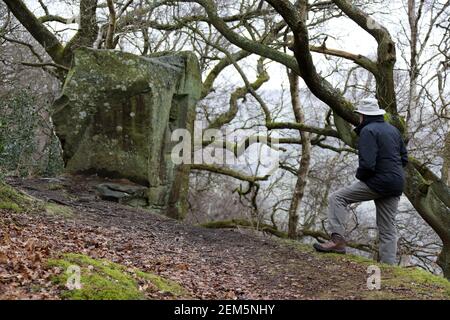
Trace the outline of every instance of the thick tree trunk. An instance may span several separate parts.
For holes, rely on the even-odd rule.
[[[299,218],[299,210],[301,202],[303,198],[306,185],[307,181],[307,175],[309,170],[310,152],[309,147],[305,148],[302,141],[302,156],[299,169],[298,171],[297,180],[292,197],[291,204],[289,210],[288,235],[289,238],[293,239],[297,239],[297,229]],[[309,144],[308,142],[305,144]]]
[[[439,236],[443,243],[443,247],[438,260],[439,266],[443,269],[444,275],[447,279],[450,279],[450,188],[440,180],[434,176],[432,172],[426,169],[413,159],[413,163],[408,165],[407,170],[405,193],[414,207],[421,216],[433,229]]]
[[[442,176],[442,181],[448,186],[450,186],[450,133],[449,131],[446,135],[444,144],[443,153],[442,158],[443,156],[443,164],[441,172]],[[450,127],[450,122],[448,126]]]
[[[96,15],[97,4],[98,0],[80,0],[80,18],[78,31],[65,47],[52,32],[31,12],[22,0],[4,0],[9,9],[17,19],[38,42],[43,46],[47,53],[53,60],[54,62],[63,66],[70,67],[74,49],[84,46],[91,48],[98,34],[98,29]]]
[[[302,149],[300,163],[297,173],[297,179],[292,198],[289,210],[288,231],[288,237],[292,239],[297,239],[297,230],[299,218],[299,208],[304,195],[310,163],[311,153],[311,147],[310,134],[304,131],[300,131]],[[299,94],[299,77],[292,72],[288,72],[290,86],[291,100],[296,122],[301,124],[305,122],[305,117],[301,105]]]
[[[22,0],[3,0],[15,17],[27,30],[43,47],[47,53],[53,60],[55,62],[59,64],[69,66],[65,62],[63,58],[64,47],[52,32],[49,31],[26,6]]]
[[[97,16],[96,17],[97,4],[98,0],[80,0],[80,19],[79,24],[78,31],[68,43],[65,47],[64,52],[64,60],[68,63],[72,61],[73,55],[74,50],[81,47],[92,47],[97,37],[98,33]]]
[[[437,263],[442,268],[444,276],[448,279],[450,280],[450,243],[445,243],[439,255]]]

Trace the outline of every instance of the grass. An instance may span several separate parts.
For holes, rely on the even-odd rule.
[[[0,183],[0,209],[9,210],[18,213],[34,208],[38,201],[29,196],[21,192],[16,190],[10,186],[4,183]]]
[[[371,265],[378,266],[381,271],[381,290],[367,290],[366,299],[399,299],[403,292],[413,296],[404,298],[442,299],[450,299],[450,282],[446,279],[426,271],[418,267],[407,267],[409,268],[378,263],[370,259],[359,256],[349,254],[345,255],[335,254],[326,254],[325,257],[340,261],[352,261],[367,267]]]
[[[66,270],[71,266],[79,266],[81,273],[81,289],[68,290],[65,286],[69,276],[68,272],[64,272],[54,278],[54,282],[63,287],[62,297],[66,299],[75,300],[141,300],[146,299],[146,291],[139,285],[145,283],[150,284],[150,288],[154,291],[163,292],[170,295],[175,298],[188,296],[185,289],[175,282],[168,280],[156,275],[127,267],[107,260],[97,260],[81,254],[75,254],[71,253],[62,255],[59,259],[52,259],[48,261],[48,265]]]
[[[54,215],[59,215],[65,217],[70,217],[73,215],[73,211],[70,207],[48,202],[49,203],[44,202],[26,194],[4,183],[0,183],[0,209],[11,211],[17,213],[21,213],[27,211],[32,212],[39,211],[43,210],[49,214]]]
[[[279,241],[295,248],[300,251],[312,254],[319,259],[323,259],[325,263],[331,259],[336,263],[349,262],[354,262],[366,268],[371,265],[378,266],[381,271],[381,290],[366,290],[364,299],[402,299],[400,298],[411,299],[417,298],[424,299],[450,299],[450,282],[445,278],[433,274],[417,267],[409,268],[378,263],[373,260],[360,256],[349,254],[344,255],[329,253],[330,254],[317,253],[310,245],[306,245],[293,240],[280,239]]]
[[[385,279],[386,286],[393,287],[400,287],[409,288],[423,295],[428,295],[432,298],[437,298],[450,299],[450,282],[444,278],[432,274],[420,268],[403,268],[396,266],[385,266],[383,270],[391,274],[391,278]]]
[[[56,215],[64,217],[69,218],[73,216],[73,211],[70,207],[48,202],[48,203],[45,204],[45,212],[51,215]]]

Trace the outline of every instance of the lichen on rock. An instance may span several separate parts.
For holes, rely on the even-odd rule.
[[[82,48],[75,51],[74,61],[66,79],[61,97],[56,101],[53,116],[57,134],[62,143],[66,170],[73,173],[93,173],[114,178],[125,178],[148,187],[147,197],[150,207],[165,211],[175,218],[183,218],[186,196],[180,193],[186,192],[188,180],[188,170],[178,168],[171,162],[170,155],[173,143],[169,140],[171,131],[180,128],[192,129],[195,113],[195,105],[200,96],[201,84],[201,76],[196,56],[189,52],[182,52],[156,57],[145,57],[117,51]]]

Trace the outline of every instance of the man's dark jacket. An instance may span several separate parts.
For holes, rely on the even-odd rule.
[[[364,121],[354,130],[359,136],[358,146],[359,158],[359,166],[355,177],[367,184],[369,188],[383,196],[401,196],[404,186],[404,168],[408,162],[407,151],[401,135],[398,129],[391,125],[385,122],[383,116],[368,116],[364,115]]]

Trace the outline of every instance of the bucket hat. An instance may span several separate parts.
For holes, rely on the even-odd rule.
[[[379,108],[378,102],[376,99],[372,98],[366,98],[361,100],[358,104],[358,109],[355,110],[356,113],[358,113],[366,115],[383,115],[386,113],[385,110]]]

